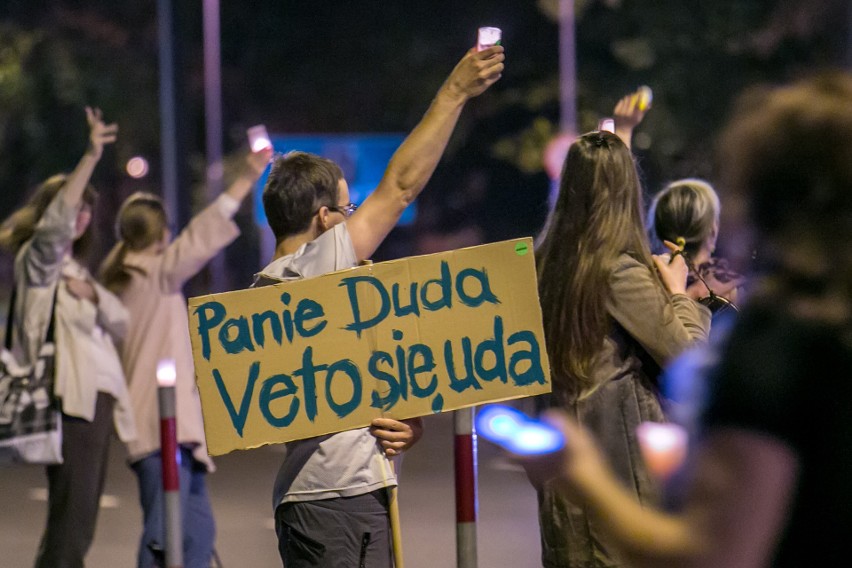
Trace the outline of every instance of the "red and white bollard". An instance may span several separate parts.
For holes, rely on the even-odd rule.
[[[167,568],[181,568],[183,564],[183,545],[181,509],[179,487],[179,465],[176,423],[176,413],[175,392],[176,372],[174,359],[166,359],[158,362],[157,371],[161,447],[162,479],[164,494],[165,555]]]
[[[474,424],[474,413],[475,409],[471,407],[454,411],[454,426],[455,440],[454,444],[457,523],[456,533],[457,537],[457,568],[477,568],[477,541],[476,520],[478,507],[477,494],[477,448]]]

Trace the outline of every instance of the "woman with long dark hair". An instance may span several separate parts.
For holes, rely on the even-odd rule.
[[[113,342],[125,335],[128,325],[128,313],[117,298],[94,280],[82,262],[82,250],[89,239],[95,194],[89,180],[106,144],[116,140],[117,126],[104,124],[99,110],[86,108],[90,131],[88,149],[71,174],[53,176],[41,184],[25,205],[6,220],[0,228],[0,245],[14,253],[15,298],[12,352],[19,363],[28,365],[35,361],[53,320],[56,349],[55,393],[62,404],[62,463],[48,466],[48,518],[36,563],[36,567],[81,566],[93,539],[100,499],[105,480],[110,436],[114,427],[121,439],[129,442],[136,434],[123,372]]]
[[[687,461],[685,497],[674,512],[638,505],[629,487],[613,473],[593,439],[568,416],[556,414],[551,421],[565,431],[565,450],[524,462],[534,479],[551,478],[549,482],[592,513],[607,537],[634,566],[732,568],[839,566],[849,563],[848,538],[852,517],[852,419],[847,405],[852,395],[852,100],[852,75],[838,72],[743,96],[720,139],[720,161],[726,207],[734,219],[725,235],[734,260],[749,258],[756,247],[760,264],[747,303],[723,343],[713,349],[707,378],[712,387],[701,421],[701,437],[690,441],[695,456]],[[693,368],[677,364],[670,372]]]
[[[537,249],[537,265],[545,334],[553,379],[552,405],[562,408],[595,433],[618,476],[626,482],[639,502],[654,503],[658,492],[642,463],[634,428],[643,421],[664,421],[656,380],[661,366],[696,341],[707,337],[711,312],[686,295],[687,268],[681,254],[652,256],[645,228],[641,187],[630,150],[618,136],[603,130],[582,135],[571,147],[563,167],[559,195]],[[595,522],[580,505],[569,501],[549,483],[538,485],[543,564],[546,568],[621,566],[621,562],[605,543]]]

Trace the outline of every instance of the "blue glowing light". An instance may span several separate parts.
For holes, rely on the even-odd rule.
[[[501,405],[489,405],[481,410],[476,416],[476,429],[478,434],[518,455],[531,455],[547,453],[558,450],[564,446],[564,435],[549,425],[530,418],[515,409]]]

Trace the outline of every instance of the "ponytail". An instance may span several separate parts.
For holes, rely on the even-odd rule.
[[[122,205],[117,215],[116,234],[118,241],[100,266],[100,280],[107,289],[116,294],[121,294],[130,283],[133,271],[145,274],[143,270],[124,264],[128,251],[141,251],[162,239],[167,226],[166,212],[161,199],[155,195],[138,191],[129,197]]]
[[[117,295],[122,293],[130,283],[131,277],[128,267],[124,264],[128,249],[127,243],[121,240],[116,243],[100,266],[99,276],[102,285],[112,292]]]

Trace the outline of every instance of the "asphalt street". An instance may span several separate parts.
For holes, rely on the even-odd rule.
[[[424,438],[405,456],[401,474],[400,507],[405,563],[408,568],[451,568],[456,566],[452,415],[448,413],[427,417]],[[209,477],[209,489],[218,527],[217,550],[223,568],[280,567],[272,518],[271,487],[282,456],[280,446],[237,452],[216,458],[218,471]],[[480,439],[478,467],[479,492],[478,539],[479,568],[532,568],[540,566],[540,556],[535,493],[521,470],[506,460],[497,448]],[[46,488],[44,469],[35,465],[0,469],[0,568],[23,568],[32,566],[46,515]],[[115,442],[112,449],[106,490],[102,502],[96,537],[87,560],[88,568],[133,567],[141,523],[135,478],[125,462],[126,455],[121,443]]]

